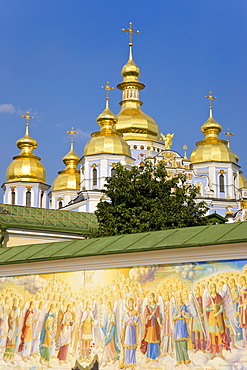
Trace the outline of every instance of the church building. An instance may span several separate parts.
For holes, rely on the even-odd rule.
[[[17,141],[17,146],[20,150],[19,155],[15,156],[9,166],[6,173],[6,181],[2,186],[4,192],[3,203],[7,204],[93,213],[99,201],[105,197],[102,191],[107,177],[114,175],[116,163],[120,163],[128,167],[135,165],[143,168],[145,160],[151,160],[155,165],[160,161],[164,161],[167,168],[168,176],[175,176],[180,173],[186,175],[188,184],[194,184],[198,189],[198,201],[204,200],[209,207],[208,214],[216,213],[223,217],[227,217],[229,221],[239,221],[247,219],[247,183],[238,163],[238,156],[231,151],[229,138],[231,133],[227,131],[228,140],[224,140],[219,137],[223,127],[214,119],[212,102],[215,98],[211,92],[205,98],[209,98],[209,117],[201,127],[204,138],[196,143],[196,147],[188,158],[186,152],[187,148],[185,145],[183,155],[171,149],[174,133],[162,134],[156,122],[147,114],[143,112],[140,97],[140,91],[144,89],[146,85],[139,81],[140,69],[134,61],[132,37],[135,32],[131,22],[129,29],[124,29],[130,36],[128,61],[121,70],[122,80],[116,87],[122,92],[119,114],[113,114],[109,106],[109,91],[113,88],[107,83],[104,87],[106,91],[106,105],[104,110],[97,118],[100,129],[92,134],[90,139],[85,146],[82,159],[74,152],[74,129],[68,132],[72,135],[70,151],[62,158],[66,168],[60,171],[50,187],[46,182],[45,170],[38,156],[34,155],[33,151],[37,146],[37,141],[29,136],[29,119],[33,118],[26,113],[26,131],[25,136]]]

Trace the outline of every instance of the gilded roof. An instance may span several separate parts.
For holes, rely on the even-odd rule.
[[[20,154],[14,157],[13,156],[13,160],[8,167],[6,173],[6,182],[9,183],[18,181],[33,182],[37,182],[46,183],[46,173],[45,169],[43,165],[40,161],[41,158],[33,154],[33,150],[37,147],[37,141],[30,136],[29,133],[28,124],[26,124],[26,132],[24,136],[15,143],[20,150]]]
[[[116,124],[116,130],[122,134],[125,140],[146,140],[159,141],[159,128],[155,121],[148,115],[143,112],[141,108],[142,103],[139,99],[139,91],[145,88],[145,85],[139,81],[140,70],[133,60],[132,53],[132,45],[130,45],[130,49],[128,62],[123,67],[121,72],[123,79],[123,81],[117,85],[118,89],[122,90],[123,98],[120,104],[121,105],[121,109],[117,116],[118,120]]]
[[[238,163],[238,157],[233,153],[228,145],[228,142],[224,140],[221,140],[218,136],[222,129],[221,125],[213,118],[212,112],[212,108],[210,106],[210,114],[208,120],[201,126],[201,130],[205,136],[204,139],[196,143],[197,147],[192,151],[190,158],[192,164],[196,163],[209,162],[213,161],[214,162],[225,162]]]
[[[77,168],[80,158],[75,152],[74,149],[73,145],[73,141],[72,140],[70,151],[63,157],[63,161],[66,166],[66,168],[65,169],[58,172],[58,175],[54,180],[52,184],[52,191],[63,190],[80,190],[80,172]]]
[[[84,156],[107,153],[110,154],[117,154],[131,156],[130,148],[120,133],[116,131],[115,126],[117,121],[117,117],[110,111],[107,98],[106,103],[106,107],[104,111],[98,116],[97,121],[100,126],[100,130],[91,134],[92,138],[88,141],[84,149]]]

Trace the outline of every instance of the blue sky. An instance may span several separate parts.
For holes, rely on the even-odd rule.
[[[134,36],[134,59],[142,71],[140,80],[147,86],[141,94],[143,111],[155,119],[162,133],[175,132],[172,148],[182,154],[184,143],[188,146],[188,155],[195,147],[195,143],[203,138],[200,127],[208,117],[208,102],[204,97],[211,90],[218,99],[214,101],[214,117],[223,127],[223,133],[229,128],[235,134],[231,138],[231,148],[240,158],[240,164],[247,177],[246,139],[247,135],[247,62],[247,0],[161,0],[157,1],[135,0],[89,0],[0,0],[0,129],[0,179],[1,185],[5,180],[5,172],[14,155],[19,153],[15,141],[24,135],[25,120],[20,117],[28,109],[36,118],[30,122],[30,135],[39,142],[35,154],[41,157],[47,172],[47,183],[51,184],[58,171],[63,169],[62,157],[69,151],[70,138],[66,132],[73,126],[79,133],[75,139],[75,151],[82,157],[85,143],[89,140],[91,133],[99,129],[95,119],[104,107],[105,93],[100,87],[108,80],[113,87],[121,81],[121,68],[126,63],[128,54],[128,35],[120,31],[132,21],[134,29],[140,30],[140,34]],[[110,92],[110,104],[113,112],[118,114],[121,92],[116,89]]]

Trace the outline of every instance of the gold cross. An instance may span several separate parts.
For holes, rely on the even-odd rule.
[[[232,133],[230,133],[230,129],[228,128],[226,132],[222,134],[227,135],[228,148],[229,146],[230,148],[230,136],[235,135]]]
[[[73,144],[74,140],[74,135],[79,133],[77,132],[75,132],[73,127],[72,126],[71,131],[67,131],[67,133],[71,135],[71,141]]]
[[[217,97],[213,97],[212,92],[213,91],[210,91],[209,96],[204,96],[204,97],[209,99],[210,101],[210,108],[212,108],[212,101],[213,99],[217,99]]]
[[[29,112],[26,112],[26,115],[21,117],[26,119],[26,125],[27,127],[29,123],[28,122],[29,119],[33,119],[35,117],[29,116]]]
[[[106,82],[106,86],[101,86],[101,88],[105,89],[106,93],[106,100],[110,99],[109,98],[109,90],[114,89],[114,87],[110,87],[109,82]]]
[[[137,33],[141,32],[137,30],[133,30],[132,26],[132,22],[130,22],[129,25],[129,29],[124,29],[124,28],[121,30],[129,33],[130,40],[129,42],[129,46],[130,46],[134,45],[132,43],[132,35],[133,33]]]

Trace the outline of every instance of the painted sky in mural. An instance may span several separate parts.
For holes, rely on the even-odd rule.
[[[76,363],[83,368],[90,368],[94,360],[98,361],[100,369],[172,369],[176,367],[180,369],[247,369],[247,260],[235,260],[233,261],[142,266],[127,268],[87,271],[80,271],[0,278],[0,369],[40,369],[53,368],[72,369]]]

